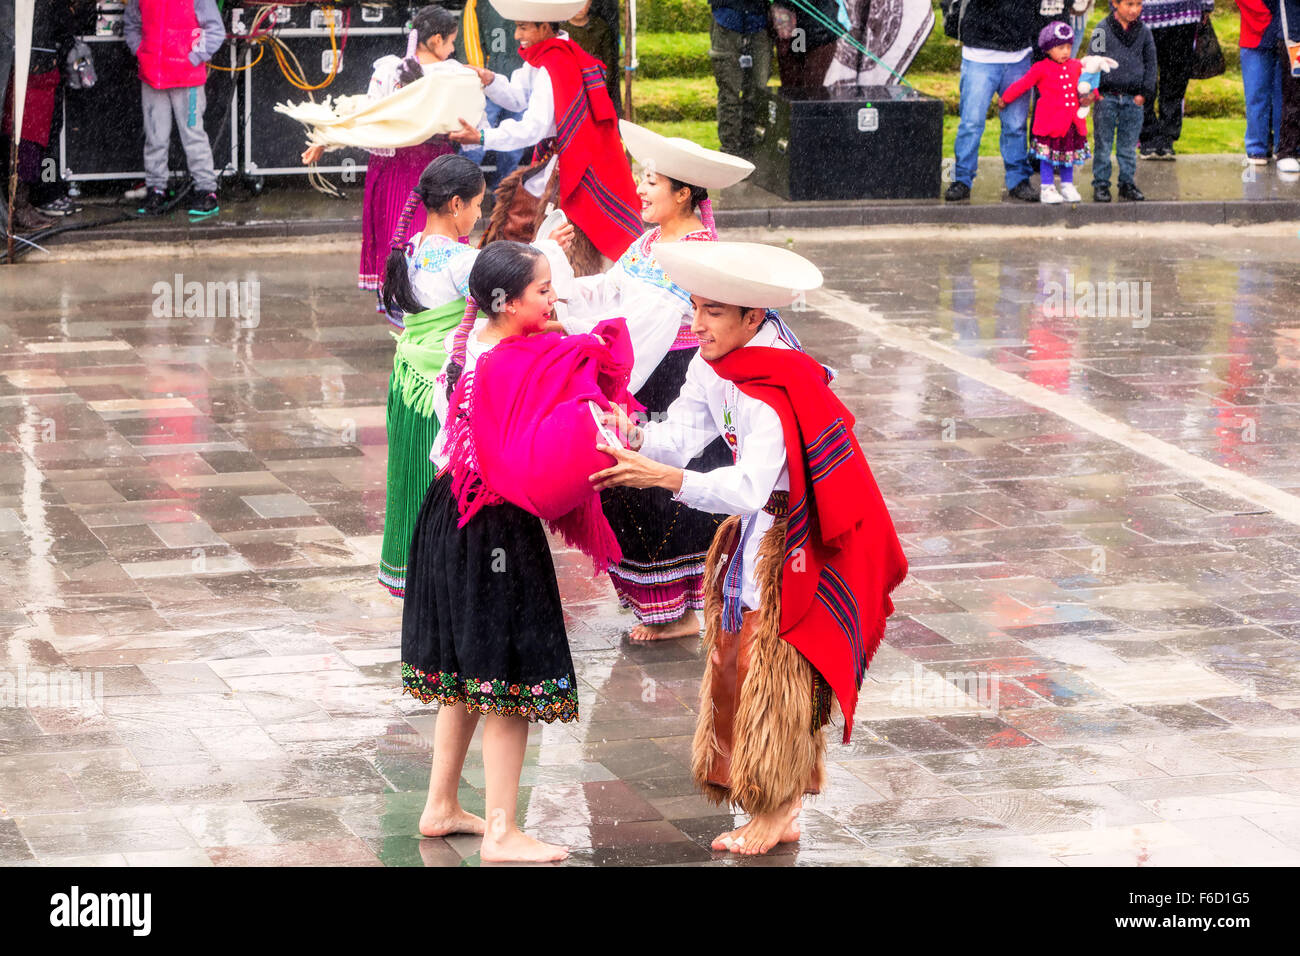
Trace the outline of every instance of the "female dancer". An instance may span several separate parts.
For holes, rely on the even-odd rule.
[[[560,314],[560,324],[569,333],[586,332],[603,318],[626,316],[635,356],[630,387],[652,421],[662,417],[680,393],[692,358],[698,353],[698,340],[690,331],[693,314],[688,293],[664,274],[650,248],[656,243],[717,240],[707,188],[723,188],[744,179],[754,168],[750,162],[679,139],[667,138],[625,121],[619,124],[625,145],[644,170],[638,189],[643,220],[654,225],[631,245],[611,270],[603,275],[577,278]],[[708,547],[723,517],[687,508],[662,488],[614,487],[601,494],[604,510],[623,550],[623,560],[608,571],[623,607],[631,607],[639,622],[630,635],[633,641],[667,639],[698,633],[697,613],[704,605],[703,573]],[[732,451],[718,438],[691,465],[692,470],[705,471],[732,463]]]
[[[422,171],[436,157],[453,152],[454,148],[448,137],[439,135],[419,145],[400,148],[371,150],[365,180],[363,207],[362,240],[358,280],[358,289],[380,291],[389,244],[406,202]],[[390,54],[375,61],[367,95],[372,100],[380,99],[424,75],[440,71],[457,72],[466,68],[450,59],[459,28],[457,15],[431,3],[416,12],[405,58]],[[304,165],[317,162],[326,147],[313,145],[302,154]],[[424,228],[424,209],[416,208],[411,222],[417,230]],[[384,311],[382,302],[377,305],[377,311]]]
[[[408,549],[418,511],[435,473],[429,454],[442,422],[437,380],[447,359],[446,337],[464,315],[470,273],[479,252],[464,241],[479,219],[486,183],[478,166],[461,156],[444,155],[427,165],[404,210],[386,264],[382,301],[389,319],[403,331],[397,342],[387,404],[388,460],[388,486],[379,581],[394,597],[404,597]],[[563,248],[573,239],[571,226],[557,231],[555,241],[545,240],[538,244],[557,269],[569,269]],[[427,220],[424,231],[406,242],[405,231],[417,206],[424,210]]]
[[[460,832],[483,833],[482,861],[555,861],[568,855],[564,847],[543,843],[523,833],[516,824],[518,786],[530,724],[536,721],[578,720],[576,682],[550,550],[541,519],[508,502],[484,506],[461,528],[448,451],[448,434],[468,426],[467,411],[461,406],[434,443],[438,473],[423,503],[412,540],[402,632],[402,671],[404,690],[424,702],[439,701],[429,793],[418,828],[425,837]],[[472,311],[457,331],[448,370],[449,387],[471,374],[483,354],[507,338],[544,331],[555,301],[547,258],[531,246],[503,240],[481,250],[467,280],[472,299],[487,306],[487,322],[471,333]],[[480,715],[484,714],[483,757],[486,776],[486,821],[462,809],[457,796],[463,761]]]

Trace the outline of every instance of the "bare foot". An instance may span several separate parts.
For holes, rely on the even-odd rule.
[[[419,821],[419,832],[426,837],[438,837],[456,833],[464,833],[481,835],[485,833],[485,820],[464,810],[458,806],[448,812],[437,812],[426,806]]]
[[[799,806],[764,815],[754,815],[749,822],[739,828],[719,835],[711,844],[711,848],[719,851],[723,850],[742,855],[756,855],[765,853],[778,843],[798,842],[801,834],[798,823]]]
[[[630,639],[635,642],[645,642],[657,640],[663,640],[699,634],[699,621],[694,611],[688,610],[681,618],[676,621],[663,624],[640,624],[633,628],[630,634]]]
[[[568,856],[568,849],[562,846],[545,843],[535,839],[518,830],[514,830],[500,838],[492,839],[485,837],[480,854],[482,862],[551,862],[563,860]]]

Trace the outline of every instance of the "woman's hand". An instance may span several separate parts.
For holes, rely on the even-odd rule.
[[[643,445],[644,434],[641,428],[635,424],[627,414],[625,408],[618,404],[612,404],[609,410],[602,415],[602,423],[614,432],[626,447],[634,451],[639,451]]]
[[[548,238],[556,242],[559,247],[566,252],[572,247],[575,236],[574,225],[570,222],[566,222],[565,224],[552,232]]]
[[[682,480],[682,471],[654,461],[630,450],[598,444],[596,449],[616,459],[616,465],[591,475],[589,480],[593,483],[594,490],[600,491],[610,487],[623,486],[639,488],[662,487],[674,492],[680,491]]]
[[[458,117],[458,121],[461,125],[461,129],[453,131],[448,134],[448,138],[454,142],[466,145],[480,145],[482,141],[482,137],[479,131],[462,118]]]
[[[301,154],[301,160],[304,165],[310,165],[317,162],[323,154],[325,150],[325,145],[310,146]]]

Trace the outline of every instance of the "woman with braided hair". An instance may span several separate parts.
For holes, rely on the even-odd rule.
[[[381,292],[385,262],[389,249],[388,240],[399,220],[406,202],[422,171],[434,158],[454,152],[455,148],[446,135],[439,135],[415,146],[370,149],[365,180],[362,219],[362,241],[358,278],[358,289]],[[405,56],[389,55],[376,60],[366,97],[378,101],[423,76],[433,73],[457,73],[468,69],[451,58],[459,27],[459,16],[435,4],[429,4],[414,13]],[[302,153],[302,162],[309,165],[318,161],[327,147],[315,144]],[[413,213],[412,224],[418,232],[424,225],[424,210],[418,206]],[[381,301],[376,311],[386,311]]]
[[[424,169],[402,212],[385,265],[382,304],[390,321],[403,331],[397,341],[387,404],[388,482],[379,582],[396,597],[404,597],[408,547],[418,511],[434,475],[429,453],[440,430],[445,404],[438,382],[449,353],[447,338],[464,315],[470,272],[480,252],[465,241],[479,218],[486,185],[481,171],[473,162],[455,154],[437,157]],[[564,248],[573,239],[571,230],[556,232],[556,241],[544,240],[538,245],[559,270],[568,269]],[[408,240],[407,230],[417,209],[426,219],[425,228]]]

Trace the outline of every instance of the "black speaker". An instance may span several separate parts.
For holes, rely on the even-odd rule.
[[[92,52],[97,78],[95,85],[87,90],[64,89],[63,128],[59,138],[59,174],[66,180],[143,179],[143,119],[137,61],[120,37],[84,37]],[[235,164],[231,132],[233,89],[232,74],[209,69],[205,86],[206,108],[204,121],[217,171]],[[187,167],[178,138],[173,131],[168,169],[182,173]],[[229,43],[216,52],[214,62],[229,66],[231,55]]]
[[[943,128],[943,101],[900,85],[886,86],[769,90],[765,112],[760,108],[759,144],[755,158],[755,184],[788,200],[929,199],[940,196]]]
[[[243,159],[245,172],[254,175],[303,175],[308,170],[300,161],[307,140],[302,124],[275,110],[276,103],[308,100],[309,93],[294,86],[286,76],[269,48],[258,62],[244,73]],[[310,94],[318,103],[328,96],[364,95],[368,89],[374,62],[386,55],[405,56],[406,33],[392,27],[349,31],[345,37],[335,34],[335,55],[327,31],[278,30],[277,39],[294,55],[309,85],[317,85],[329,75],[332,58],[337,55],[340,61],[331,84]],[[323,172],[348,170],[364,172],[370,155],[363,149],[345,149],[327,151],[319,168]],[[243,43],[241,57],[257,57]]]

